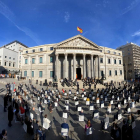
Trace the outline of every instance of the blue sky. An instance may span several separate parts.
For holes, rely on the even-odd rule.
[[[8,43],[14,40],[17,40],[30,47],[40,45],[46,44],[57,43],[76,35],[80,34],[77,30],[77,26],[83,29],[82,35],[99,45],[109,47],[114,49],[119,46],[126,44],[126,42],[132,42],[140,45],[140,0],[39,0],[0,0],[0,46]]]

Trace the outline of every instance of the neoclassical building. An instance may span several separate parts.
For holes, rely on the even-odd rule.
[[[88,39],[80,35],[78,35],[73,37],[56,44],[50,44],[32,47],[24,49],[23,52],[22,57],[23,55],[22,64],[22,76],[27,78],[29,79],[36,80],[40,83],[44,83],[46,78],[48,82],[49,81],[52,81],[54,76],[56,76],[58,80],[59,79],[65,78],[72,79],[81,79],[87,77],[92,77],[96,79],[101,79],[102,77],[106,77],[105,78],[104,82],[115,81],[123,81],[124,79],[123,64],[122,56],[122,52],[118,50],[112,49],[105,47],[99,46]]]

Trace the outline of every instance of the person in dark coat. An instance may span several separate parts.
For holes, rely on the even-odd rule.
[[[126,120],[123,120],[122,133],[122,140],[126,140],[127,138],[127,125]]]
[[[8,116],[9,124],[8,124],[10,128],[12,126],[11,122],[13,119],[13,109],[11,104],[8,108]]]
[[[8,98],[7,93],[4,97],[4,112],[6,112],[6,105],[7,107]]]

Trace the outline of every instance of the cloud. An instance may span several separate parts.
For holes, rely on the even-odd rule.
[[[138,31],[137,31],[131,36],[140,36],[140,30]]]
[[[70,16],[69,12],[65,12],[65,14],[64,19],[67,24],[69,22]]]
[[[130,11],[134,8],[139,4],[140,0],[134,0],[129,6],[124,9],[121,15],[123,15]]]
[[[36,33],[32,32],[29,28],[25,27],[20,27],[15,21],[16,17],[13,12],[8,8],[10,7],[7,7],[4,3],[0,1],[0,13],[15,25],[16,28],[23,32],[33,40],[35,41],[37,45],[38,45],[40,41],[37,36]]]

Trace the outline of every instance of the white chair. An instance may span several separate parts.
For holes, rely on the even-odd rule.
[[[133,108],[135,107],[135,103],[133,101],[131,104],[132,109]]]
[[[58,105],[58,103],[56,102],[54,104],[56,108]]]
[[[87,97],[84,97],[84,101],[86,101]]]
[[[67,93],[65,91],[64,95],[67,96]]]
[[[118,114],[118,120],[122,119],[122,114]]]
[[[94,110],[94,106],[90,106],[89,109],[90,110]]]
[[[117,97],[117,101],[119,101],[119,97]]]
[[[98,113],[94,113],[94,118],[99,118],[99,111]]]
[[[78,90],[76,93],[79,94]]]
[[[79,101],[75,101],[75,105],[78,105],[79,103]]]
[[[84,121],[84,115],[79,115],[79,121]]]
[[[132,98],[128,97],[128,101],[132,100],[130,99]]]
[[[86,95],[86,92],[84,92],[84,95]]]
[[[86,135],[91,135],[93,132],[93,128],[91,127],[89,128],[87,128],[86,133]]]
[[[101,98],[103,98],[103,95],[101,95]]]
[[[40,99],[40,97],[38,97],[38,102]]]
[[[118,104],[118,108],[122,107],[120,106],[122,105]]]
[[[62,117],[66,119],[67,119],[68,115],[68,114],[63,112],[63,116]]]
[[[114,99],[114,95],[112,95],[112,99]]]
[[[101,108],[104,108],[104,103],[102,103],[101,106]]]
[[[69,94],[72,94],[71,90],[70,92],[69,90]]]
[[[65,103],[68,104],[69,104],[69,100],[65,100]]]
[[[84,94],[82,94],[81,97],[84,98]]]
[[[77,96],[74,96],[74,100],[76,100]]]
[[[47,104],[47,100],[44,100],[44,104]]]
[[[50,96],[48,96],[49,101],[50,100]]]
[[[127,103],[125,98],[124,100],[124,104],[126,104]]]
[[[69,106],[67,105],[65,105],[66,110],[69,110]]]
[[[92,100],[95,100],[95,96],[94,97],[93,95]]]
[[[105,98],[105,101],[107,101],[107,98]]]
[[[80,111],[82,110],[82,107],[78,107],[77,110]]]
[[[111,99],[110,104],[113,104],[113,100],[112,101]]]
[[[128,107],[127,112],[130,113],[131,111],[130,107],[129,109]]]
[[[86,105],[90,105],[90,101],[86,101]]]
[[[64,136],[68,136],[68,129],[66,128],[61,128],[61,135]]]

